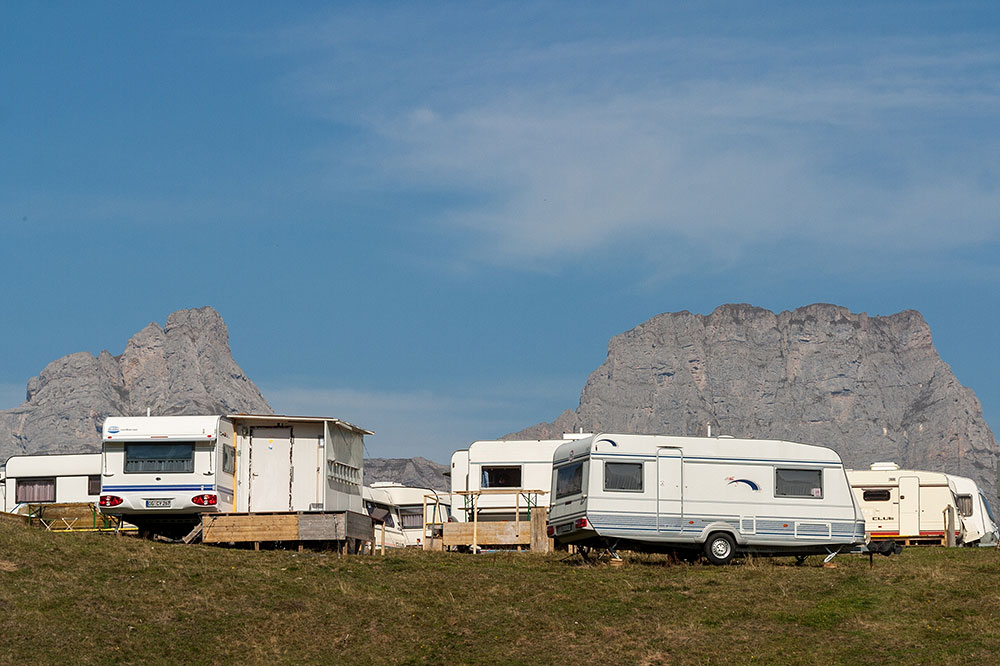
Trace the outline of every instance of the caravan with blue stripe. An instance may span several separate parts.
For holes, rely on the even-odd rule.
[[[780,440],[737,439],[730,437],[681,437],[658,435],[599,434],[561,445],[554,453],[549,533],[558,543],[594,548],[674,551],[687,558],[703,553],[712,563],[723,564],[742,554],[791,555],[833,554],[865,543],[865,522],[839,455],[830,448]]]
[[[104,423],[102,435],[100,510],[139,527],[140,531],[182,537],[200,523],[204,514],[238,512],[352,512],[364,515],[362,494],[363,436],[371,432],[334,418],[238,414],[233,415],[110,417]]]

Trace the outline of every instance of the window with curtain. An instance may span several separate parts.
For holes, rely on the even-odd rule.
[[[88,495],[95,496],[100,495],[101,491],[101,475],[88,475]]]
[[[125,444],[125,473],[174,472],[188,473],[194,471],[193,459],[194,443],[165,443],[163,444]]]
[[[415,507],[399,507],[399,513],[401,524],[404,529],[413,528],[422,528],[424,525],[423,506],[417,506]]]
[[[808,497],[820,499],[823,497],[822,484],[822,470],[798,469],[775,469],[775,476],[776,481],[775,490],[775,497]]]
[[[55,502],[55,487],[56,481],[54,477],[48,478],[25,478],[16,480],[15,495],[15,501],[18,503],[38,503]]]
[[[644,464],[636,463],[604,462],[604,490],[609,491],[624,491],[641,492],[643,488],[642,469]]]

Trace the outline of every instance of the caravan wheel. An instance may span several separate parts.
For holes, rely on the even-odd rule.
[[[727,533],[722,532],[712,533],[705,543],[704,548],[705,555],[712,564],[719,565],[723,565],[729,563],[735,555],[735,542],[732,536]]]

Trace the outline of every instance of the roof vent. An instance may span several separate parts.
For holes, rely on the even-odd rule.
[[[870,469],[873,471],[889,471],[900,470],[899,465],[893,462],[876,462],[871,464]]]

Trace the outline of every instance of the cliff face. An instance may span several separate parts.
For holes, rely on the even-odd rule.
[[[369,485],[379,481],[400,483],[406,486],[427,488],[440,491],[450,491],[450,480],[444,474],[450,470],[449,466],[441,465],[421,457],[405,459],[392,459],[376,458],[364,459],[364,484]]]
[[[998,443],[982,416],[981,404],[971,390],[961,385],[933,347],[929,326],[916,310],[872,318],[834,305],[818,304],[776,314],[764,309],[742,304],[721,306],[707,317],[684,312],[663,314],[611,339],[606,361],[589,376],[576,411],[566,411],[551,423],[545,423],[508,435],[508,439],[548,438],[576,430],[687,435],[704,435],[709,423],[714,434],[791,440],[828,446],[839,452],[848,467],[865,468],[873,461],[895,461],[903,467],[941,471],[972,477],[990,497],[996,496]]]
[[[28,453],[86,452],[99,450],[101,425],[108,415],[145,415],[147,408],[156,415],[247,413],[271,413],[271,409],[257,387],[233,360],[225,323],[214,309],[206,307],[175,312],[168,317],[165,327],[151,323],[132,337],[121,355],[116,357],[104,350],[96,357],[86,352],[74,353],[54,361],[28,383],[25,402],[13,409],[0,412],[0,461],[12,455]]]

